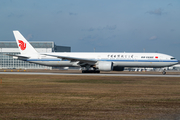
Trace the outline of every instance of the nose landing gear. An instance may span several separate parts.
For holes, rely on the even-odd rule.
[[[165,68],[162,73],[164,76],[166,73]]]

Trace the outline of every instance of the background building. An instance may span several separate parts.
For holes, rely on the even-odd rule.
[[[20,54],[17,44],[15,41],[0,41],[0,69],[52,69],[52,67],[45,66],[36,64],[23,61],[15,59],[14,60],[12,56],[8,56],[5,54]],[[51,41],[50,42],[44,41],[46,42],[37,41],[39,42],[30,42],[30,43],[38,52],[43,53],[60,52],[71,52],[71,47],[59,46],[55,45],[55,43]]]

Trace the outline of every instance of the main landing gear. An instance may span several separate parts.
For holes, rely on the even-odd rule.
[[[84,71],[83,69],[82,72],[83,73],[100,73],[100,72],[97,68],[89,66],[86,66]]]
[[[100,73],[100,71],[98,70],[82,70],[82,73]]]

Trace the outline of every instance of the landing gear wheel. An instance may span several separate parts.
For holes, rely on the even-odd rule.
[[[96,73],[100,73],[100,71],[98,70],[96,71],[94,72]]]
[[[100,71],[98,70],[82,70],[82,73],[100,73]]]
[[[167,73],[164,71],[161,73],[164,75]]]

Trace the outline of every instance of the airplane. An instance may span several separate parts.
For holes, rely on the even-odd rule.
[[[82,70],[82,73],[100,73],[100,71],[123,71],[125,67],[134,67],[155,68],[159,68],[168,67],[173,65],[178,64],[178,60],[177,60],[173,57],[172,56],[160,53],[136,53],[116,52],[67,52],[69,53],[63,52],[42,53],[38,53],[32,46],[23,36],[19,31],[13,31],[19,50],[21,54],[13,55],[9,54],[9,56],[13,56],[13,58],[14,58],[32,63],[34,63],[47,66],[72,67],[77,67],[85,68],[85,70]],[[166,70],[163,70],[162,74],[166,74]]]

